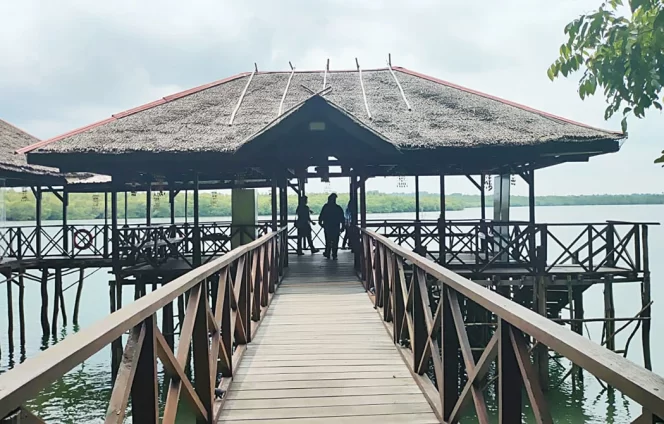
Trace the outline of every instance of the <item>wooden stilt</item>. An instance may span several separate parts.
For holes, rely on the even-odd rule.
[[[652,366],[650,340],[651,323],[650,319],[651,315],[651,308],[650,304],[651,298],[651,286],[649,266],[648,235],[648,229],[647,225],[642,225],[642,237],[643,259],[643,280],[641,284],[641,288],[642,306],[644,310],[640,317],[644,318],[642,325],[642,343],[644,359],[644,367],[649,370],[652,370]]]
[[[7,278],[6,286],[7,296],[7,306],[8,322],[7,320],[8,328],[8,342],[9,352],[10,356],[13,355],[14,347],[14,343],[13,334],[14,330],[13,317],[13,298],[12,287],[14,283],[12,277],[11,272],[10,272],[4,276],[8,277]]]
[[[165,338],[170,348],[173,349],[175,345],[174,328],[173,303],[169,301],[164,307],[162,311],[162,331]]]
[[[82,267],[79,271],[79,276],[76,294],[75,301],[73,316],[73,322],[74,326],[79,326],[78,316],[79,318],[80,303],[82,292],[83,284],[85,277],[85,271]]]
[[[180,296],[179,296],[177,301],[178,317],[178,326],[181,331],[183,320],[184,322],[185,309],[185,305],[184,296],[182,295]]]
[[[53,312],[51,325],[52,327],[51,331],[53,339],[57,337],[57,330],[59,310],[60,299],[59,299],[62,288],[62,278],[61,269],[55,269],[55,275],[53,305]]]
[[[48,338],[50,335],[50,326],[48,318],[48,290],[47,286],[48,280],[48,269],[42,269],[41,286],[41,319],[42,333],[44,338]]]
[[[60,280],[59,287],[60,287],[59,294],[59,300],[60,308],[62,315],[62,321],[63,327],[67,327],[67,317],[65,301],[64,295],[64,291],[62,287],[62,270],[60,270]]]
[[[543,391],[547,391],[549,383],[549,358],[547,346],[539,342],[535,350],[534,360],[538,375],[540,384]],[[534,288],[534,292],[536,295],[535,311],[546,317],[547,315],[547,285],[549,278],[547,277],[538,277]]]
[[[613,290],[613,280],[610,276],[605,278],[604,289],[604,295],[605,317],[607,319],[604,323],[604,340],[607,340],[606,347],[615,352],[615,337],[608,337],[615,333],[615,321],[612,320],[615,318],[615,312]]]
[[[573,295],[574,301],[573,305],[574,311],[574,318],[578,320],[583,320],[584,318],[583,291],[583,287],[576,287],[573,291]],[[581,335],[583,335],[583,321],[575,321],[572,326],[572,330],[576,332]],[[583,379],[583,369],[580,367],[578,367],[576,376],[581,383]]]
[[[121,339],[117,339],[112,342],[111,347],[111,364],[112,380],[110,381],[115,381],[119,368],[122,357]],[[109,293],[110,313],[112,314],[117,310],[116,305],[117,296],[116,289],[116,281],[109,281]],[[120,348],[118,350],[118,343]]]
[[[23,271],[21,271],[19,275],[19,293],[18,297],[19,317],[19,333],[21,349],[22,353],[25,349],[26,340],[25,335],[25,316],[24,293],[25,288],[24,285],[24,280]]]

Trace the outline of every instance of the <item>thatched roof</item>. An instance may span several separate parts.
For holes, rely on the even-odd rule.
[[[13,175],[23,174],[27,177],[34,176],[51,176],[58,177],[61,175],[57,169],[28,164],[25,153],[16,153],[17,150],[33,144],[39,142],[37,138],[1,119],[0,120],[0,173],[7,172]]]
[[[612,146],[625,135],[594,128],[401,68],[394,68],[394,75],[390,69],[364,70],[362,75],[366,104],[359,71],[296,72],[288,85],[291,72],[258,72],[253,75],[246,73],[177,94],[113,116],[103,121],[49,140],[37,143],[20,151],[33,152],[37,155],[92,153],[100,154],[205,152],[234,153],[276,120],[283,97],[282,114],[301,104],[323,88],[324,78],[330,90],[320,96],[356,119],[366,128],[400,149],[474,148],[488,146],[536,146],[551,143],[580,143],[592,141],[608,141]]]

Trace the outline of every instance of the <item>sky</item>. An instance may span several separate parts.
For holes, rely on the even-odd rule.
[[[291,61],[297,69],[323,69],[328,58],[332,69],[354,69],[356,56],[363,68],[384,67],[389,53],[393,54],[391,63],[591,125],[619,131],[619,119],[604,122],[604,98],[597,97],[581,101],[577,91],[578,74],[567,80],[550,81],[545,73],[565,39],[563,28],[570,20],[599,6],[600,0],[476,0],[400,0],[293,0],[244,2],[220,0],[116,0],[110,3],[85,0],[4,0],[0,2],[0,117],[40,138],[49,138],[176,92],[245,71],[251,71],[256,62],[260,70],[287,70]],[[664,169],[652,163],[664,146],[664,122],[660,112],[652,110],[644,120],[631,120],[628,139],[619,153],[591,159],[590,163],[568,164],[536,172],[536,194],[571,194],[663,192]],[[398,187],[398,180],[381,178],[368,181],[368,189],[392,192],[414,190],[413,180],[408,178],[407,187]],[[472,193],[476,189],[462,178],[449,178],[446,191]],[[310,191],[347,190],[347,181],[336,180],[328,185],[311,181]],[[421,180],[421,191],[438,192],[438,180],[431,178]],[[512,193],[526,194],[526,185],[518,181]]]

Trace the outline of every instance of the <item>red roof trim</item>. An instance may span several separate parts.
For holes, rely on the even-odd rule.
[[[204,90],[249,75],[249,73],[242,73],[210,83],[198,86],[157,100],[113,115],[109,118],[103,120],[77,129],[63,134],[50,139],[40,141],[31,145],[19,149],[16,153],[26,153],[71,136],[76,135],[89,130],[137,113],[166,103]]]
[[[608,133],[620,135],[626,135],[621,132],[607,130],[595,127],[575,121],[549,113],[536,109],[514,102],[482,92],[474,90],[446,81],[433,77],[410,70],[406,68],[396,66],[392,69],[414,76],[438,83],[449,87],[480,96],[533,113],[535,113],[548,118],[579,126],[586,128]]]
[[[166,103],[166,100],[163,98],[158,100],[130,109],[126,111],[111,115],[114,118],[119,119],[150,108]]]

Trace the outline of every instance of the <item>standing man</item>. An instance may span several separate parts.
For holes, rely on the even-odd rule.
[[[299,256],[303,255],[303,245],[307,240],[312,254],[313,254],[319,251],[314,246],[312,238],[312,232],[311,225],[314,224],[311,218],[311,211],[308,205],[308,199],[306,195],[299,198],[299,203],[296,211],[297,219],[296,217],[297,239],[297,253]]]
[[[325,249],[324,256],[329,259],[331,253],[333,261],[337,259],[338,247],[340,234],[344,229],[344,222],[345,218],[343,209],[336,203],[337,195],[333,193],[328,196],[328,201],[322,208],[319,218],[319,224],[323,227],[325,235]]]

